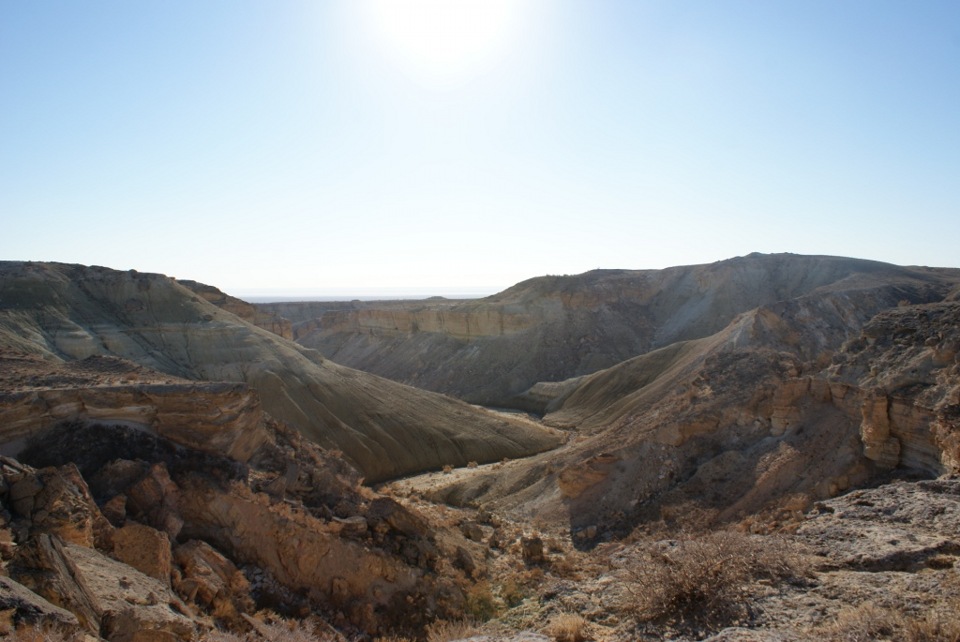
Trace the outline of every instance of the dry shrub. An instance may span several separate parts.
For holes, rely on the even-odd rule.
[[[547,634],[554,638],[558,642],[584,642],[589,639],[586,631],[587,625],[587,620],[578,614],[563,613],[552,618],[546,630]]]
[[[925,613],[922,617],[912,616],[895,609],[885,608],[867,602],[855,607],[846,608],[840,611],[834,621],[827,625],[817,628],[812,632],[822,639],[839,642],[871,642],[875,640],[896,640],[900,642],[960,642],[960,613],[955,606],[949,609],[947,615],[933,611]]]
[[[448,642],[465,639],[479,634],[480,630],[476,624],[468,620],[448,621],[442,620],[438,620],[426,626],[427,642]]]
[[[504,580],[500,587],[500,594],[502,599],[508,608],[512,608],[517,606],[522,603],[527,596],[527,591],[521,582],[515,576],[511,576]]]
[[[496,600],[491,590],[490,585],[486,582],[480,582],[470,587],[465,593],[465,598],[464,611],[469,619],[478,622],[484,622],[496,616],[499,610]]]
[[[626,588],[631,597],[627,606],[639,621],[663,623],[696,630],[726,626],[742,621],[750,615],[743,597],[746,587],[752,582],[762,579],[778,581],[806,576],[809,571],[804,558],[783,540],[723,531],[660,544],[646,551],[638,564],[629,570],[630,583]]]

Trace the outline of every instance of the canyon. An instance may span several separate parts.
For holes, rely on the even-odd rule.
[[[753,254],[711,264],[655,270],[597,270],[580,275],[533,278],[486,299],[248,304],[208,285],[131,271],[48,263],[0,262],[0,427],[3,582],[0,603],[14,623],[45,622],[110,640],[182,639],[221,631],[262,636],[277,618],[313,628],[316,639],[441,639],[440,624],[463,622],[460,638],[495,640],[751,639],[908,639],[921,626],[948,640],[960,595],[954,564],[960,551],[960,269],[900,266],[840,257]],[[695,563],[706,555],[743,572],[735,577]],[[679,585],[685,575],[713,577],[711,592]]]

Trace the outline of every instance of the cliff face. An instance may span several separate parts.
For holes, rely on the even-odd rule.
[[[674,344],[588,376],[533,389],[547,411],[545,422],[576,432],[567,447],[491,473],[481,473],[433,494],[440,500],[487,502],[504,508],[565,516],[575,537],[584,543],[632,529],[636,524],[661,522],[697,525],[734,522],[780,526],[790,523],[815,503],[898,471],[930,477],[960,471],[960,308],[954,301],[909,305],[906,301],[921,294],[904,284],[826,290],[744,313],[720,333],[701,339]]]
[[[0,447],[6,454],[15,456],[26,439],[65,422],[98,423],[118,423],[138,427],[182,445],[210,453],[223,454],[240,461],[248,460],[266,438],[262,428],[264,419],[259,397],[244,384],[169,384],[110,386],[83,388],[42,389],[0,394]]]
[[[516,398],[538,382],[559,381],[591,373],[676,342],[705,337],[721,330],[739,314],[821,290],[856,291],[882,284],[903,289],[903,297],[914,303],[941,300],[957,281],[958,271],[900,267],[876,262],[840,258],[787,255],[752,255],[713,264],[644,271],[600,270],[576,276],[534,278],[486,299],[463,302],[439,301],[333,304],[305,303],[302,310],[289,303],[263,307],[297,320],[294,331],[297,341],[340,363],[420,387],[439,391],[484,404],[527,407],[525,398]]]
[[[264,410],[324,445],[340,448],[373,481],[447,465],[523,456],[555,446],[559,437],[529,422],[497,416],[445,397],[428,393],[333,364],[317,354],[251,324],[214,305],[166,276],[79,266],[33,263],[0,263],[0,347],[64,363],[99,356],[118,357],[174,377],[195,381],[245,382],[259,394]]]

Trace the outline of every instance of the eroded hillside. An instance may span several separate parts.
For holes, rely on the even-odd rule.
[[[163,275],[116,271],[104,268],[57,264],[8,262],[0,264],[0,346],[62,363],[102,355],[120,357],[174,377],[197,381],[245,382],[258,392],[266,411],[323,445],[341,449],[371,481],[473,461],[493,461],[532,454],[559,444],[558,436],[530,422],[497,415],[441,395],[426,392],[343,367],[210,303],[211,289],[193,286],[202,296]],[[87,412],[81,419],[100,419],[101,415]]]
[[[476,403],[542,410],[535,394],[524,394],[538,382],[554,382],[589,374],[676,342],[705,337],[724,329],[738,314],[826,289],[851,290],[883,284],[904,290],[903,297],[914,303],[942,300],[950,283],[956,285],[957,271],[906,267],[838,257],[757,254],[710,264],[654,270],[598,270],[579,275],[534,278],[480,301],[448,301],[273,304],[259,306],[293,320],[296,340],[337,362],[426,389],[448,393]]]

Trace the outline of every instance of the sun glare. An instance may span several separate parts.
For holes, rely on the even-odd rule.
[[[488,71],[504,58],[516,38],[523,0],[370,0],[364,4],[367,22],[372,29],[376,40],[389,60],[407,73],[429,83],[457,82],[472,75]]]

